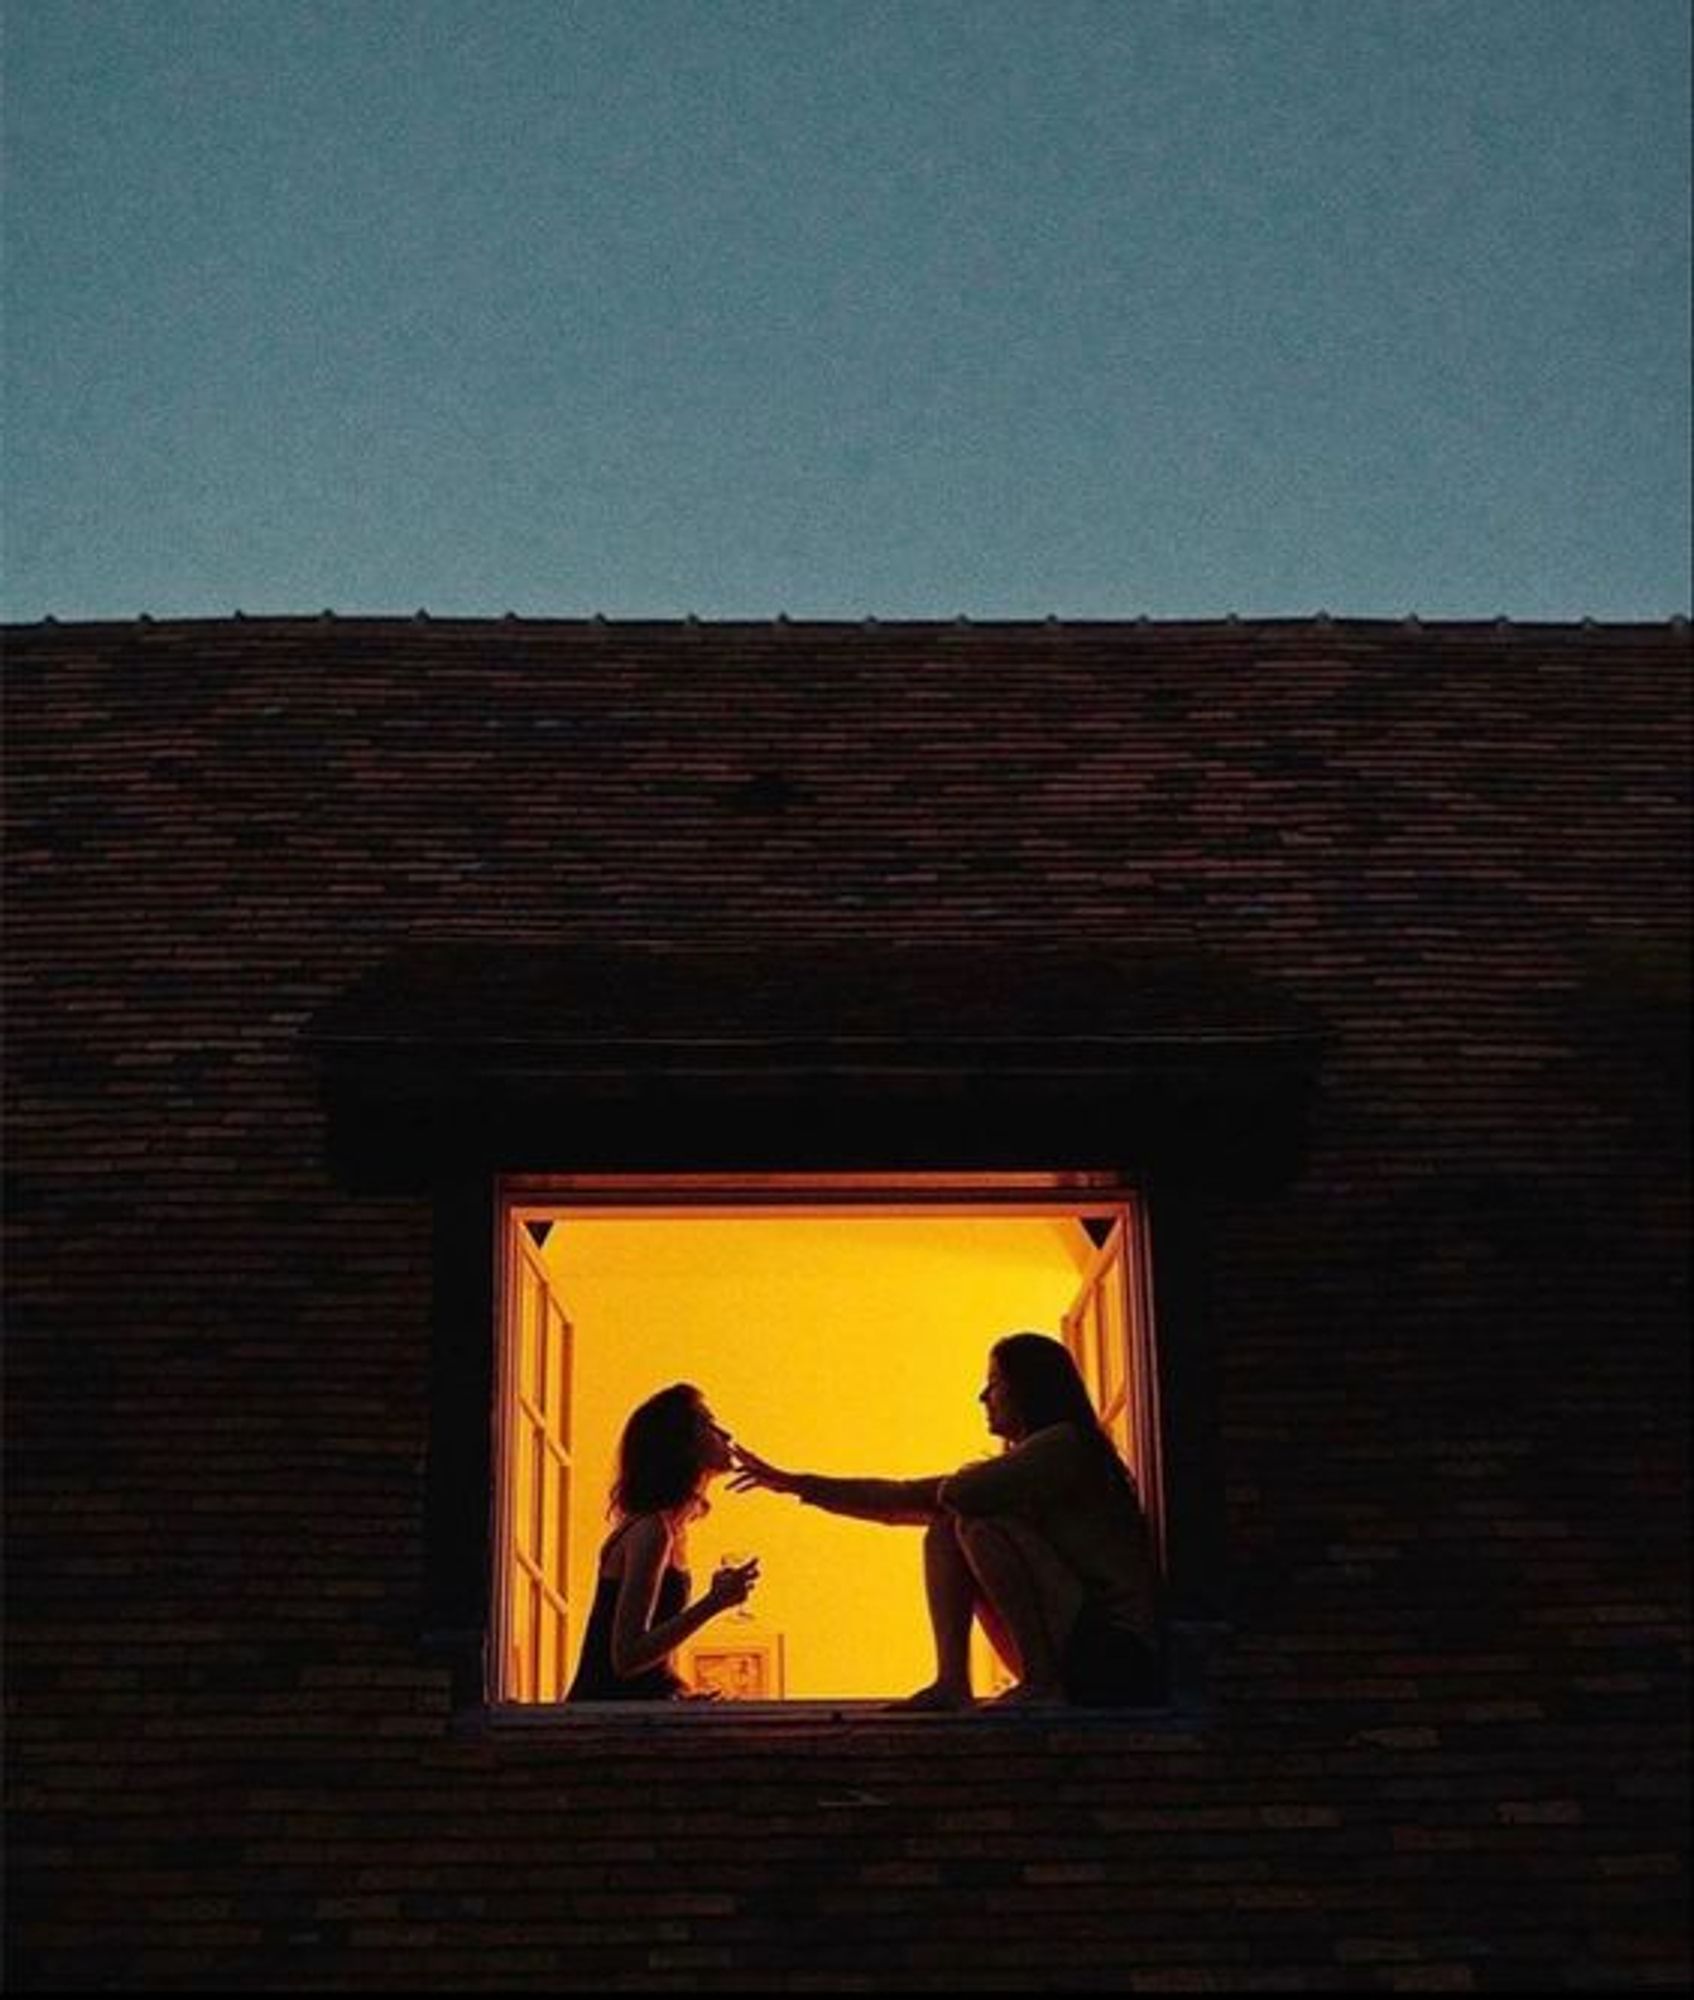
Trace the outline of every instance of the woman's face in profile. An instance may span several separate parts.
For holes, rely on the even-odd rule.
[[[717,1421],[709,1408],[703,1401],[696,1410],[701,1464],[709,1471],[720,1473],[730,1470],[733,1462],[731,1452],[732,1434]]]
[[[1014,1437],[1015,1429],[1010,1397],[997,1358],[990,1358],[985,1386],[978,1397],[986,1412],[987,1427],[992,1435],[1007,1438]]]

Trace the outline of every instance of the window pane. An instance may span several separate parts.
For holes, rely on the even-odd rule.
[[[555,1508],[552,1562],[549,1571],[549,1582],[562,1598],[568,1597],[568,1531],[571,1495],[571,1478],[569,1465],[560,1465],[555,1472]]]
[[[558,1359],[557,1329],[559,1316],[553,1301],[545,1289],[538,1287],[537,1298],[538,1322],[538,1370],[535,1397],[537,1407],[550,1418],[557,1393]]]
[[[564,1313],[553,1299],[549,1298],[549,1370],[548,1409],[554,1436],[568,1453],[571,1433],[570,1393],[571,1389],[571,1346],[572,1328]]]
[[[528,1581],[521,1571],[514,1569],[510,1577],[509,1597],[511,1626],[508,1650],[508,1671],[513,1690],[518,1699],[529,1699],[529,1637],[531,1629],[531,1596]]]
[[[1102,1310],[1101,1359],[1102,1401],[1108,1408],[1124,1388],[1127,1369],[1128,1324],[1123,1282],[1124,1270],[1122,1257],[1114,1258],[1103,1274],[1100,1297]]]
[[[546,1476],[547,1456],[544,1436],[538,1429],[528,1428],[526,1438],[531,1471],[527,1495],[526,1537],[525,1548],[539,1568],[544,1554],[543,1540],[546,1518]]]
[[[542,1295],[540,1287],[526,1259],[520,1250],[518,1263],[519,1318],[518,1388],[521,1394],[533,1402],[537,1399],[540,1364],[538,1346]]]
[[[510,1518],[513,1553],[534,1554],[533,1524],[535,1503],[533,1496],[535,1469],[532,1427],[521,1417],[510,1422],[509,1439],[509,1457],[513,1473],[512,1505]]]
[[[550,1601],[544,1595],[539,1602],[537,1662],[537,1687],[536,1698],[542,1702],[558,1699],[555,1670],[557,1613]]]
[[[1102,1361],[1102,1334],[1101,1289],[1097,1283],[1090,1288],[1085,1311],[1087,1368],[1087,1381],[1097,1409],[1101,1409],[1105,1402],[1104,1373]]]

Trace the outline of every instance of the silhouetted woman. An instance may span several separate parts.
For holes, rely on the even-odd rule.
[[[1018,1682],[1000,1704],[1136,1705],[1163,1699],[1157,1577],[1148,1528],[1132,1476],[1096,1417],[1086,1386],[1063,1344],[1044,1335],[1020,1331],[994,1344],[981,1397],[990,1431],[1005,1441],[1003,1454],[944,1475],[915,1480],[840,1479],[784,1472],[740,1446],[735,1447],[736,1488],[766,1487],[835,1513],[882,1522],[925,1525],[924,1578],[937,1659],[936,1679],[903,1705],[923,1709],[961,1708],[970,1704],[969,1638],[975,1616]]]
[[[716,1422],[697,1388],[678,1383],[651,1397],[634,1411],[624,1429],[610,1507],[617,1523],[601,1547],[596,1592],[568,1701],[662,1700],[686,1697],[687,1687],[669,1664],[676,1647],[720,1613],[745,1601],[758,1577],[758,1560],[719,1566],[707,1591],[690,1605],[685,1535],[689,1522],[706,1511],[705,1487],[732,1465],[729,1434]]]

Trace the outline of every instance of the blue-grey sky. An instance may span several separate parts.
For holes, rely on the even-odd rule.
[[[1685,0],[8,0],[4,33],[5,617],[300,611],[842,617],[1289,614],[1657,618],[1689,608],[1689,19]]]

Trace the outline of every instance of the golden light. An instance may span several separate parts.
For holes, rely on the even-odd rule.
[[[499,1693],[509,1700],[556,1700],[570,1678],[593,1590],[619,1436],[631,1409],[669,1382],[692,1381],[735,1437],[778,1465],[812,1472],[900,1477],[939,1473],[996,1450],[978,1401],[991,1341],[1021,1327],[1066,1335],[1102,1400],[1127,1372],[1119,1284],[1101,1282],[1101,1254],[1080,1217],[1117,1211],[934,1212],[795,1209],[573,1208],[563,1203],[511,1210],[503,1387]],[[934,1667],[923,1603],[920,1531],[838,1518],[772,1493],[736,1494],[717,1482],[709,1514],[690,1529],[688,1556],[697,1592],[724,1554],[759,1556],[762,1576],[749,1606],[709,1623],[677,1664],[733,1693],[804,1699],[897,1697],[927,1682]],[[549,1221],[538,1251],[527,1223]],[[981,1649],[978,1682],[989,1680],[991,1657]]]

